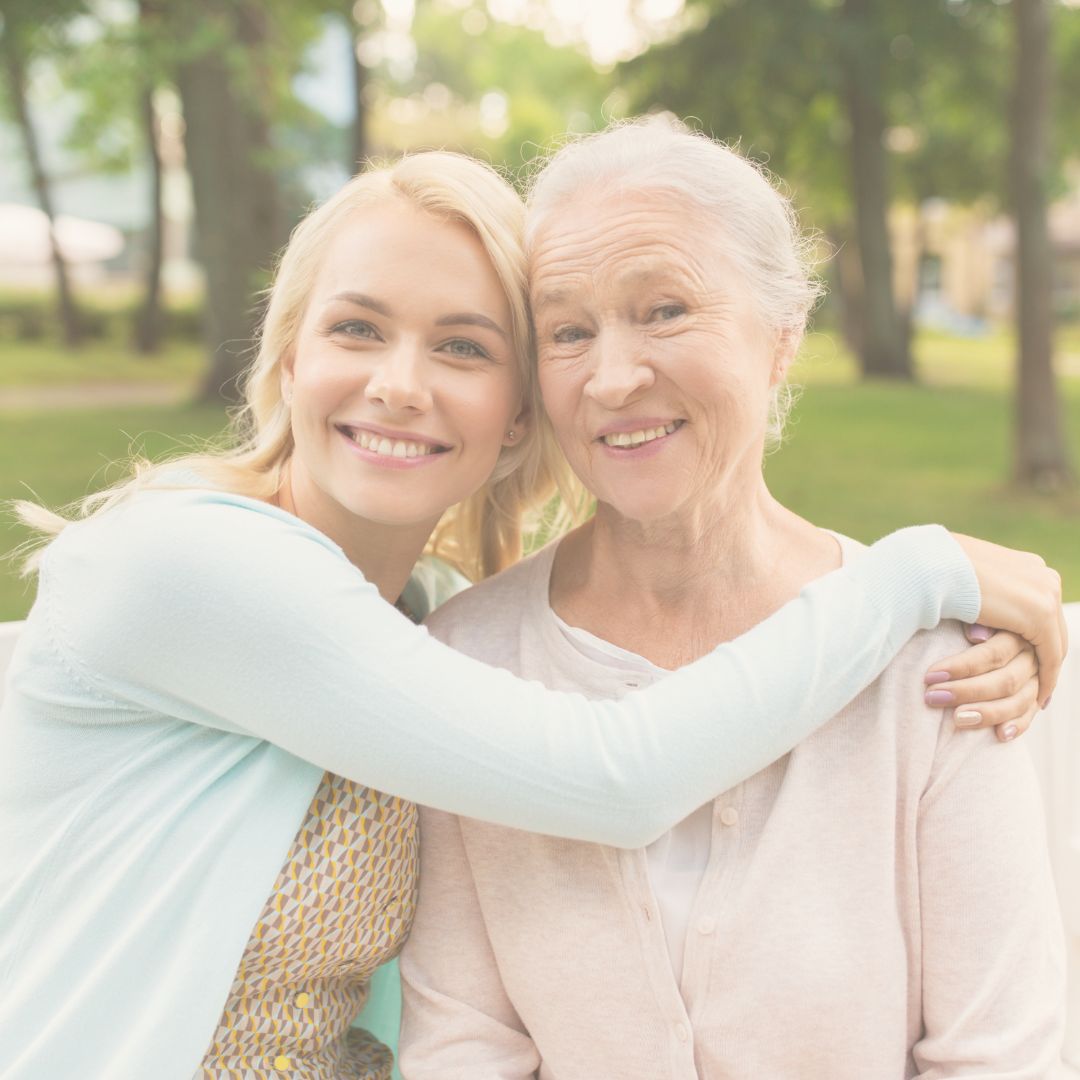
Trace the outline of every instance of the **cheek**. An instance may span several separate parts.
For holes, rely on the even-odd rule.
[[[557,430],[566,426],[572,419],[575,405],[580,399],[580,388],[570,370],[554,361],[540,364],[538,374],[539,389],[543,405],[553,427]]]

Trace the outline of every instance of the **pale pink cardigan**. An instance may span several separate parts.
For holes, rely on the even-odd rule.
[[[693,909],[681,985],[673,975],[642,852],[552,839],[424,810],[419,909],[401,965],[405,1005],[400,1052],[405,1080],[677,1080],[782,1080],[891,1080],[964,1076],[1016,1080],[1046,1077],[1058,1059],[1064,1008],[1063,942],[1045,848],[1039,795],[1023,744],[999,745],[990,732],[964,733],[922,703],[922,676],[929,664],[964,647],[956,625],[919,635],[872,686],[791,754],[715,801],[710,864]],[[602,697],[626,692],[627,673],[582,655],[557,627],[547,602],[551,549],[450,602],[433,617],[431,630],[459,650],[554,687]]]

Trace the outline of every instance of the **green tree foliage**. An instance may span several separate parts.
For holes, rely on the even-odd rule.
[[[598,71],[583,49],[551,46],[542,31],[491,19],[482,2],[463,9],[421,0],[412,27],[417,56],[414,68],[403,78],[385,61],[372,72],[379,88],[371,124],[373,147],[382,154],[420,146],[444,146],[472,152],[515,170],[529,161],[557,135],[568,130],[593,130],[603,124],[606,98],[609,112],[619,112],[619,94],[612,99],[612,78]]]

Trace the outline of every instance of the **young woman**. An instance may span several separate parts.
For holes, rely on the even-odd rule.
[[[90,504],[74,525],[30,507],[23,514],[57,536],[41,556],[39,592],[10,671],[0,731],[0,1078],[76,1077],[383,1077],[390,1068],[386,1051],[348,1028],[375,966],[398,950],[411,923],[417,856],[415,801],[504,824],[625,846],[639,845],[788,750],[875,676],[914,631],[950,616],[1013,629],[1045,649],[1047,691],[1058,659],[1054,577],[1035,559],[925,527],[887,537],[856,565],[812,587],[773,619],[659,686],[615,704],[550,692],[453,653],[393,610],[416,560],[428,544],[477,575],[494,571],[520,554],[520,513],[548,487],[551,465],[533,420],[520,200],[492,170],[455,154],[422,154],[356,179],[298,227],[275,278],[236,449],[150,469]]]

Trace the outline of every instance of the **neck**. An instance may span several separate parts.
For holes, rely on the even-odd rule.
[[[292,470],[287,468],[276,502],[278,506],[304,521],[327,536],[341,547],[346,556],[379,591],[381,596],[391,604],[397,601],[437,522],[402,525],[388,525],[361,518],[335,504],[331,505],[307,492],[302,485],[293,483]]]
[[[676,667],[751,628],[796,595],[805,584],[840,564],[837,541],[777,503],[761,479],[752,492],[727,505],[718,499],[662,520],[644,522],[627,519],[610,506],[601,503],[594,518],[561,543],[553,569],[550,595],[553,608],[564,619],[665,666]]]

